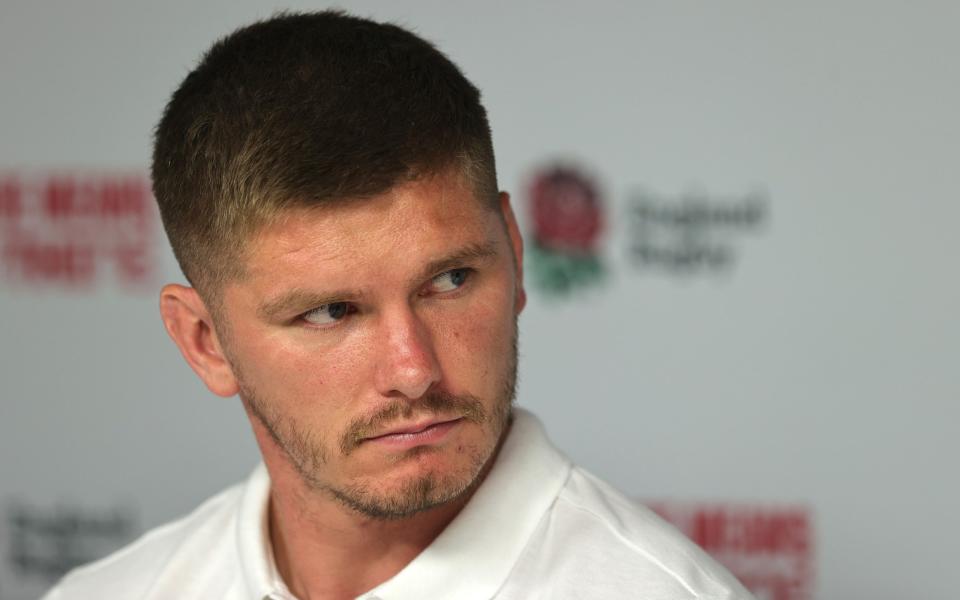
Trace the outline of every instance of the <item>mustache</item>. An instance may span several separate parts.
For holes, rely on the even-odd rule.
[[[442,391],[433,391],[416,400],[397,400],[384,407],[371,417],[357,419],[348,426],[340,441],[340,449],[346,455],[360,445],[364,439],[377,435],[391,422],[400,419],[410,419],[416,416],[422,417],[429,416],[445,418],[450,417],[458,417],[477,424],[482,424],[488,420],[487,412],[479,399],[473,396],[458,396]]]

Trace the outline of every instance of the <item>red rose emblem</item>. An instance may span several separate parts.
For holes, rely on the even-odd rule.
[[[588,254],[593,252],[594,246],[603,226],[602,209],[595,185],[585,177],[570,168],[558,167],[535,177],[530,190],[532,218],[534,225],[534,238],[539,245],[548,249],[577,254]]]

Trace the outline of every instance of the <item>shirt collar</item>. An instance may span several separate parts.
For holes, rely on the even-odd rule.
[[[270,542],[268,513],[270,484],[269,476],[263,463],[260,463],[248,479],[242,493],[236,527],[241,571],[251,598],[258,600],[295,600],[277,571]]]
[[[565,483],[571,468],[570,462],[551,445],[538,419],[524,409],[514,409],[514,421],[491,470],[468,504],[432,543],[397,575],[360,597],[365,599],[398,600],[429,598],[487,599],[492,597],[503,584],[533,532]],[[248,479],[242,496],[237,525],[237,537],[243,576],[253,599],[290,600],[294,598],[277,572],[269,540],[267,512],[270,482],[265,468],[261,463]]]

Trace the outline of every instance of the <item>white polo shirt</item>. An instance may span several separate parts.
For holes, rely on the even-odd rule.
[[[540,598],[545,600],[626,598],[650,600],[707,599],[751,599],[750,594],[726,571],[659,517],[571,463],[549,443],[537,418],[517,408],[513,425],[493,468],[471,500],[435,541],[394,577],[359,597],[364,600],[530,600]],[[295,600],[275,568],[267,528],[267,511],[270,480],[261,464],[245,483],[218,494],[183,519],[152,530],[130,546],[96,563],[73,570],[43,600],[137,599],[150,600]]]

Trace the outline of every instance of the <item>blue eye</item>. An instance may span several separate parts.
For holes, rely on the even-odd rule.
[[[304,314],[302,318],[309,323],[317,325],[324,325],[333,323],[342,319],[350,312],[350,305],[344,301],[322,305]]]
[[[454,269],[441,274],[432,279],[431,284],[434,292],[441,293],[453,291],[464,285],[470,273],[469,269],[464,268],[462,269]]]

